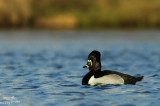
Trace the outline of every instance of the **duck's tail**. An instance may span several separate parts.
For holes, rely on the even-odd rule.
[[[137,81],[141,81],[142,80],[144,76],[141,76],[136,78]]]

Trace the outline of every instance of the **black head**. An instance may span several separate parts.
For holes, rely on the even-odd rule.
[[[101,70],[101,63],[100,59],[101,55],[99,51],[93,50],[95,51],[93,51],[89,54],[87,63],[84,67],[83,65],[83,68],[89,68],[90,73],[91,72],[95,72]]]

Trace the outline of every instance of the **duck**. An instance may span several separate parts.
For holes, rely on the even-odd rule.
[[[144,76],[135,77],[130,75],[124,74],[120,72],[109,70],[107,70],[101,71],[101,55],[99,51],[95,50],[93,50],[88,56],[87,64],[84,66],[82,67],[84,68],[88,68],[89,70],[89,72],[83,77],[82,81],[82,85],[86,85],[95,86],[101,85],[116,84],[137,84],[135,83],[142,80]]]

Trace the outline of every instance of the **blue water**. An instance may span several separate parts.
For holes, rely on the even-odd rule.
[[[117,31],[95,32],[82,32],[78,31],[62,32],[33,31],[1,31],[0,34],[0,106],[55,106],[53,105],[62,106],[99,106],[97,105],[105,106],[160,106],[160,31]],[[114,85],[92,86],[81,85],[81,81],[83,77],[88,71],[87,69],[83,69],[82,66],[86,64],[86,60],[89,53],[95,49],[100,51],[102,56],[102,63],[103,69],[109,69],[132,75],[143,75],[144,79],[135,85]]]

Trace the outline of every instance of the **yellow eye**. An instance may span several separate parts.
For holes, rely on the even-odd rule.
[[[93,59],[96,60],[96,58]]]

